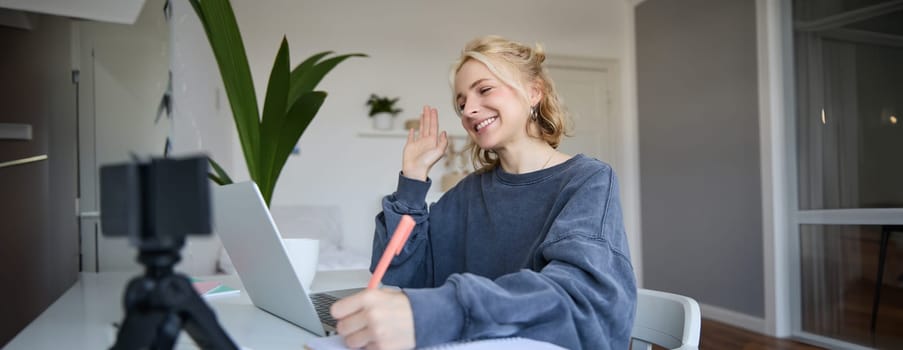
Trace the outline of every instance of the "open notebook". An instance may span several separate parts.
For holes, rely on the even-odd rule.
[[[452,349],[481,350],[506,349],[533,350],[563,350],[564,348],[558,346],[550,343],[524,338],[507,338],[489,339],[476,341],[447,343],[423,349],[429,350]],[[341,350],[348,349],[344,344],[341,336],[331,336],[329,337],[316,338],[307,342],[304,349],[311,350]]]

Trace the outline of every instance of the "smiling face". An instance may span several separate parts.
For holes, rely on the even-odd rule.
[[[454,85],[456,107],[458,108],[462,125],[472,139],[480,148],[498,151],[528,139],[527,126],[530,113],[530,104],[519,92],[504,82],[497,76],[483,63],[473,58],[463,63],[455,76]]]

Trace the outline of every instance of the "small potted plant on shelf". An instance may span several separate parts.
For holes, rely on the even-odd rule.
[[[394,98],[390,98],[371,94],[370,98],[367,100],[366,105],[370,107],[369,117],[373,118],[373,128],[380,130],[391,130],[393,125],[394,117],[403,111],[402,109],[395,106],[399,99],[398,97]]]

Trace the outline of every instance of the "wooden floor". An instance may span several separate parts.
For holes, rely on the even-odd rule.
[[[903,288],[886,286],[882,290],[882,296],[877,321],[876,334],[871,334],[868,329],[871,316],[874,288],[874,282],[863,281],[859,285],[845,286],[841,321],[834,331],[808,328],[808,331],[838,339],[881,349],[903,349],[903,310]],[[818,347],[790,340],[773,338],[715,321],[703,319],[700,342],[700,349],[708,350],[735,349],[755,350],[764,349],[792,350],[803,349],[823,349]]]
[[[903,349],[903,319],[903,288],[894,286],[884,285],[882,291],[877,317],[876,331],[874,335],[869,329],[874,298],[874,281],[860,281],[841,287],[844,292],[842,302],[838,309],[840,316],[835,324],[830,323],[819,328],[818,323],[804,318],[803,328],[810,332],[838,339],[881,349]]]
[[[713,350],[732,349],[755,350],[773,349],[780,350],[799,350],[824,349],[791,340],[773,338],[753,332],[727,325],[719,322],[703,319],[702,322],[700,345],[700,350]]]

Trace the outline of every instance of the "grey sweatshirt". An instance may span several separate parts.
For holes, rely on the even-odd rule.
[[[635,312],[636,285],[624,229],[616,177],[608,164],[578,154],[564,163],[539,171],[523,174],[508,174],[499,167],[486,173],[469,175],[427,209],[425,197],[431,183],[410,179],[400,175],[396,192],[383,198],[383,212],[377,215],[371,269],[375,267],[403,213],[413,216],[417,224],[401,254],[395,257],[383,279],[384,284],[402,287],[410,301],[414,315],[416,345],[420,347],[451,341],[517,336],[551,342],[569,349],[627,349]]]

